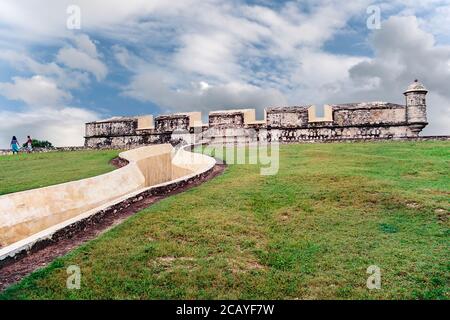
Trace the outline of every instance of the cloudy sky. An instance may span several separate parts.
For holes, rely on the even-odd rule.
[[[450,0],[339,1],[327,0],[280,1],[256,0],[176,0],[78,0],[0,0],[0,148],[7,148],[12,135],[17,135],[20,141],[27,135],[52,141],[56,145],[82,145],[85,122],[117,115],[159,114],[180,111],[206,111],[242,107],[256,107],[260,113],[264,107],[271,106],[377,101],[404,103],[402,92],[417,77],[429,88],[428,103],[429,125],[423,134],[450,134]],[[379,28],[368,28],[367,21],[372,22],[371,4],[380,8],[381,20]],[[69,29],[78,22],[70,5],[76,5],[80,10],[80,29]]]

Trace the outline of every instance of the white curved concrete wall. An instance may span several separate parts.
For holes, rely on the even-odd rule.
[[[129,161],[129,165],[106,174],[90,178],[37,189],[0,196],[0,248],[0,261],[5,253],[18,248],[49,235],[67,225],[123,200],[135,194],[156,186],[188,178],[197,175],[210,169],[215,165],[215,159],[201,154],[196,154],[183,150],[176,152],[170,144],[143,147],[121,153],[119,156]]]
[[[209,168],[215,165],[216,162],[214,158],[207,156],[203,154],[190,152],[183,149],[181,149],[173,156],[172,163],[175,167],[189,171],[196,172],[200,172],[205,168]]]

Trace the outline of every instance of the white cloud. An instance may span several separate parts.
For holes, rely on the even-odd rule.
[[[131,53],[126,48],[115,46],[115,56],[119,63],[135,73],[130,82],[123,90],[123,95],[142,101],[150,101],[160,106],[164,112],[187,111],[207,111],[228,108],[234,108],[246,106],[257,108],[260,112],[265,106],[283,105],[287,103],[286,97],[279,90],[272,88],[264,88],[239,81],[227,81],[215,83],[210,83],[206,80],[191,80],[182,70],[170,68],[166,69],[147,63],[142,59]]]
[[[99,118],[98,113],[81,108],[67,106],[65,103],[72,99],[71,94],[58,88],[56,84],[52,79],[42,76],[37,75],[30,78],[26,78],[14,77],[12,83],[0,83],[0,94],[11,100],[17,100],[22,101],[27,105],[15,111],[0,110],[0,148],[8,148],[9,144],[10,136],[15,135],[23,142],[25,137],[28,135],[41,140],[50,140],[55,146],[78,145],[83,145],[84,127],[85,122],[92,121]]]
[[[174,64],[184,71],[196,73],[206,77],[212,77],[222,81],[229,81],[237,77],[241,72],[236,60],[236,54],[240,49],[240,43],[236,42],[229,34],[223,33],[214,33],[216,34],[192,35],[186,35],[182,37],[182,47],[177,53],[174,58]]]
[[[75,36],[74,41],[77,47],[66,47],[60,49],[57,55],[57,61],[71,68],[86,71],[94,74],[98,81],[102,80],[106,77],[108,70],[105,64],[101,61],[95,45],[88,36],[83,34],[84,35]]]
[[[447,26],[449,2],[440,0],[348,1],[329,0],[289,2],[264,7],[264,1],[248,4],[243,1],[195,0],[184,1],[140,0],[132,1],[112,0],[107,3],[99,0],[57,1],[44,0],[37,3],[5,0],[0,3],[0,19],[7,29],[0,32],[0,43],[43,43],[60,48],[54,62],[42,63],[30,58],[26,54],[22,57],[0,50],[0,59],[8,59],[37,75],[51,79],[64,93],[73,88],[86,89],[90,74],[101,80],[118,69],[102,56],[110,53],[105,50],[101,51],[92,38],[105,38],[115,43],[111,51],[119,65],[125,67],[131,75],[118,91],[126,96],[143,101],[151,101],[159,105],[166,111],[210,110],[219,108],[246,107],[260,107],[279,104],[340,103],[353,101],[382,100],[403,103],[402,91],[415,77],[419,77],[429,89],[429,133],[448,133],[445,123],[448,119],[450,95],[446,85],[449,81],[450,58],[445,39],[450,40],[450,32]],[[373,56],[346,55],[325,51],[324,44],[340,33],[356,27],[348,25],[352,18],[362,22],[366,17],[366,7],[373,2],[380,3],[384,17],[391,16],[367,41],[373,47]],[[82,11],[82,35],[66,30],[66,7],[70,4],[78,4]],[[366,34],[367,30],[356,29],[349,31]],[[413,14],[419,18],[407,17]],[[19,40],[12,41],[12,35]]]
[[[7,62],[17,70],[34,74],[50,77],[62,88],[71,89],[79,88],[90,83],[89,74],[86,72],[82,72],[74,70],[70,70],[62,67],[53,61],[46,63],[39,62],[32,58],[26,53],[10,50],[0,50],[0,59]]]
[[[6,148],[9,143],[9,135],[15,135],[22,138],[27,135],[31,135],[36,138],[49,140],[56,145],[83,145],[84,123],[100,118],[97,113],[81,108],[66,106],[73,98],[69,90],[75,88],[79,89],[89,83],[89,73],[94,74],[99,81],[106,76],[107,68],[100,60],[100,56],[94,43],[87,35],[80,35],[70,37],[76,47],[66,47],[59,50],[57,57],[58,62],[63,63],[70,68],[62,66],[56,62],[39,62],[32,58],[28,54],[8,49],[0,51],[0,60],[6,61],[17,69],[35,75],[28,77],[13,77],[11,82],[0,82],[0,94],[10,100],[16,100],[24,102],[25,106],[15,112],[0,109],[0,121],[2,125],[0,129],[0,146]]]
[[[304,46],[316,48],[320,48],[326,40],[328,40],[340,29],[344,27],[348,21],[354,14],[364,12],[369,2],[370,1],[320,1],[307,3],[310,7],[308,14],[299,10],[299,3],[289,2],[286,4],[277,12],[269,8],[260,6],[247,6],[244,10],[246,16],[268,28],[269,32],[267,40],[270,44],[270,52],[283,56],[295,54],[297,50],[300,46]]]
[[[91,57],[95,59],[99,57],[95,43],[91,40],[89,36],[85,34],[81,34],[74,36],[74,40],[73,40],[77,48],[82,51],[89,55]]]
[[[315,104],[320,105],[333,102],[333,96],[338,92],[342,92],[347,89],[346,85],[350,80],[349,70],[357,64],[367,60],[367,58],[363,57],[340,55],[335,55],[315,50],[300,50],[298,57],[299,65],[288,82],[297,86],[290,92],[290,103],[295,104]],[[351,92],[345,92],[348,96]],[[348,100],[343,102],[349,102]]]
[[[175,90],[170,88],[170,79],[166,78],[163,74],[153,71],[136,75],[123,94],[142,101],[150,101],[159,105],[164,109],[164,112],[183,111],[202,111],[206,112],[211,110],[224,109],[243,107],[253,107],[261,110],[265,107],[271,105],[273,106],[286,105],[287,101],[283,94],[277,90],[273,89],[264,89],[251,85],[243,83],[231,82],[221,85],[211,85],[205,82],[192,83],[184,89],[179,89]]]
[[[197,16],[179,37],[179,47],[172,56],[157,65],[145,61],[145,57],[136,57],[122,47],[115,57],[135,73],[125,90],[125,94],[139,100],[150,101],[172,110],[188,109],[191,105],[206,111],[216,108],[216,104],[227,107],[251,106],[250,101],[257,107],[271,105],[263,102],[270,95],[269,101],[287,101],[291,104],[307,104],[340,103],[373,100],[384,100],[403,103],[402,91],[415,77],[419,77],[430,89],[429,103],[439,103],[434,107],[443,112],[430,111],[430,127],[427,132],[449,132],[442,124],[442,113],[448,113],[449,105],[446,101],[449,64],[448,47],[436,45],[434,35],[425,31],[417,18],[394,16],[382,23],[382,29],[374,32],[369,41],[373,48],[375,57],[352,56],[323,52],[322,45],[346,25],[351,16],[356,13],[365,14],[366,3],[347,3],[326,1],[316,3],[308,14],[302,12],[292,3],[282,6],[279,11],[259,6],[243,6],[233,11],[227,6],[209,10],[204,18]],[[207,90],[199,92],[197,84],[203,81],[210,84]],[[403,3],[402,6],[420,5],[425,10],[430,10],[422,3]],[[245,99],[236,99],[243,88],[247,88]],[[263,65],[269,60],[274,61],[268,66]],[[263,99],[259,100],[256,95],[263,95]],[[391,9],[401,4],[391,4]]]
[[[152,13],[161,14],[183,12],[200,5],[204,2],[217,2],[215,1],[188,0],[180,1],[152,0],[135,0],[131,1],[115,0],[103,1],[105,0],[57,0],[26,1],[4,0],[0,2],[0,22],[15,31],[4,36],[32,43],[40,43],[71,37],[72,31],[66,28],[66,21],[69,16],[66,11],[69,5],[78,5],[81,10],[81,28],[85,31],[99,31],[126,38],[130,37],[130,27],[136,19]]]
[[[142,58],[138,57],[135,55],[130,53],[125,47],[119,45],[115,45],[111,48],[115,58],[119,64],[130,71],[135,71],[139,69],[144,68],[144,67],[149,64],[144,60]]]
[[[436,45],[433,35],[422,30],[416,17],[409,17],[391,17],[382,24],[382,28],[373,34],[371,40],[375,53],[375,57],[367,61],[362,62],[350,69],[353,90],[347,94],[359,99],[380,97],[395,102],[404,103],[403,92],[406,86],[417,77],[429,88],[428,101],[429,126],[423,132],[429,134],[449,134],[450,112],[450,93],[447,88],[450,81],[450,68],[447,63],[450,59],[450,46]],[[378,78],[376,87],[365,88],[360,84],[365,84]],[[347,92],[343,91],[340,95],[340,99]]]
[[[74,48],[63,48],[59,50],[57,57],[58,62],[60,62],[73,69],[77,69],[92,72],[98,80],[104,79],[107,73],[107,68],[103,63],[98,60],[91,57],[86,53]]]
[[[429,30],[433,30],[438,35],[444,35],[448,37],[449,36],[449,32],[448,27],[450,24],[450,4],[446,3],[448,4],[440,6],[434,10],[434,14],[432,18],[428,21],[430,26]]]
[[[428,135],[435,135],[450,134],[450,99],[449,99],[438,94],[430,93],[427,99],[427,116],[429,124],[424,130],[423,134]]]
[[[30,109],[15,112],[9,111],[0,111],[0,122],[3,124],[0,127],[0,148],[8,148],[12,134],[18,137],[20,143],[25,142],[26,135],[30,135],[34,138],[41,140],[47,140],[51,142],[56,146],[65,146],[70,145],[72,146],[83,145],[84,127],[84,123],[93,120],[98,119],[98,115],[93,112],[79,108],[69,107],[63,107],[59,109],[50,108]]]
[[[30,78],[13,77],[13,83],[0,83],[0,94],[11,100],[20,100],[31,106],[56,106],[72,98],[71,94],[60,89],[52,79],[42,76],[37,75]]]
[[[293,104],[300,103],[291,98],[303,97],[301,101],[309,97],[317,101],[312,94],[320,93],[321,88],[330,88],[330,83],[349,78],[348,69],[364,59],[358,57],[336,56],[322,52],[320,48],[326,40],[330,39],[339,27],[344,26],[349,17],[363,7],[363,2],[356,4],[345,4],[329,1],[312,5],[312,14],[304,14],[292,2],[282,6],[279,12],[260,6],[241,5],[233,6],[224,4],[213,6],[207,3],[203,3],[182,13],[176,12],[182,25],[170,38],[177,39],[177,47],[173,54],[162,61],[152,62],[142,53],[139,58],[122,47],[115,46],[115,54],[117,61],[135,74],[124,91],[125,95],[144,101],[151,101],[171,110],[187,110],[191,105],[195,108],[205,110],[249,106],[260,108],[264,106],[286,104],[288,100]],[[203,92],[199,92],[197,84],[205,81],[210,86]],[[301,47],[306,45],[311,49],[305,49]]]

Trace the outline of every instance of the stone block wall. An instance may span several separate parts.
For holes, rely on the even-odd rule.
[[[307,127],[308,123],[308,108],[311,106],[302,106],[298,107],[296,106],[294,107],[280,107],[270,108],[266,109],[266,124],[268,128],[292,128]]]
[[[210,114],[209,117],[209,126],[218,128],[225,127],[243,127],[244,125],[244,116],[243,112],[241,112],[235,111],[237,112],[220,113],[214,114]]]
[[[406,107],[401,105],[386,103],[377,102],[373,103],[364,103],[344,105],[332,105],[334,125],[341,126],[356,126],[360,125],[364,126],[371,125],[378,125],[382,124],[387,125],[393,125],[406,124]]]
[[[134,135],[138,127],[138,117],[131,117],[129,118],[123,117],[121,118],[114,118],[101,121],[93,122],[86,124],[86,137],[110,137],[115,136]]]
[[[158,132],[171,132],[177,130],[189,130],[189,124],[190,120],[188,115],[184,114],[176,114],[174,115],[168,115],[156,117],[155,122],[155,127]]]

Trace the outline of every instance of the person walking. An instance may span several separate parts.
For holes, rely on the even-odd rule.
[[[18,153],[20,150],[20,146],[18,141],[16,137],[17,136],[13,136],[11,142],[11,149],[14,155],[15,153],[19,154]]]
[[[33,149],[32,148],[32,140],[30,136],[28,134],[27,139],[26,146],[28,154],[29,153],[31,153]]]

